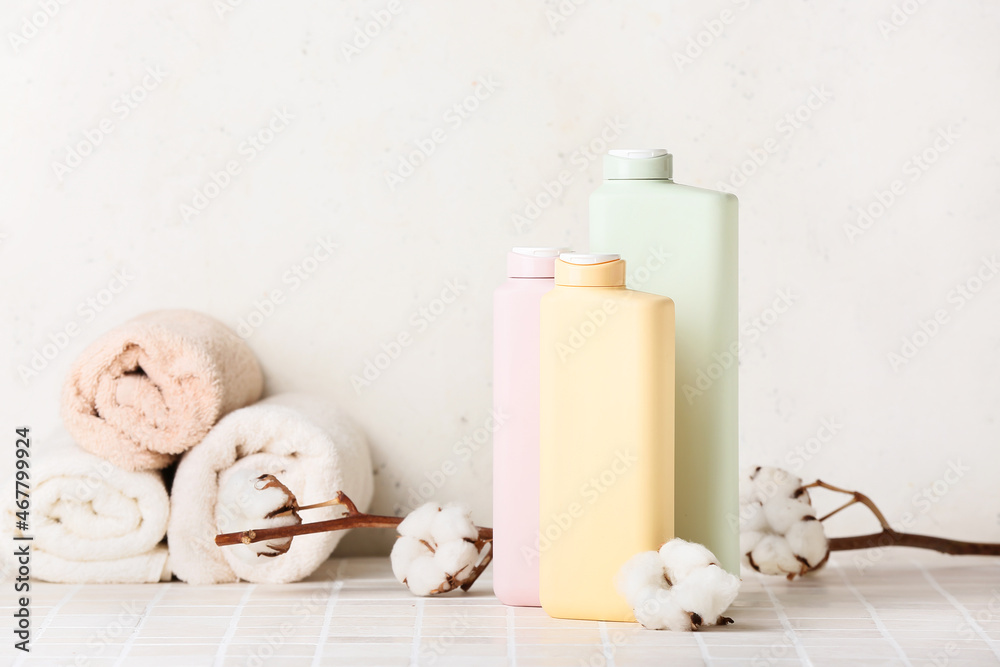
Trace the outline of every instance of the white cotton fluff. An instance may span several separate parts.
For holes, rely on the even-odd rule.
[[[802,479],[780,468],[774,467],[754,467],[743,470],[740,481],[740,505],[746,504],[753,501],[765,503],[772,497],[790,497],[796,490],[802,486]]]
[[[816,567],[826,556],[828,552],[828,543],[822,523],[817,520],[804,520],[798,522],[791,527],[785,535],[785,539],[793,552],[797,555],[805,558],[810,567]]]
[[[301,518],[294,510],[268,518],[267,515],[282,508],[295,505],[295,497],[285,489],[276,485],[263,489],[264,483],[258,481],[258,475],[254,473],[246,476],[232,476],[220,492],[221,497],[242,499],[240,503],[234,505],[232,515],[226,525],[228,532],[240,532],[256,529],[268,529],[301,524]],[[232,555],[246,562],[254,562],[259,557],[272,557],[284,553],[292,541],[292,537],[260,542],[255,542],[245,545],[246,549],[235,549]]]
[[[741,552],[744,556],[744,560],[748,566],[749,564],[746,555],[752,551],[757,544],[767,533],[761,531],[747,530],[741,530],[740,535],[740,548]]]
[[[637,621],[645,628],[653,630],[690,631],[694,629],[690,613],[681,607],[672,595],[669,589],[658,586],[648,586],[638,591],[633,611]]]
[[[424,541],[413,537],[405,536],[399,536],[393,546],[390,557],[393,573],[399,582],[403,583],[411,564],[419,558],[432,557],[433,553]]]
[[[427,596],[442,589],[445,584],[447,578],[446,574],[431,557],[421,557],[411,562],[406,574],[405,583],[411,592],[419,596]]]
[[[764,504],[764,512],[772,532],[783,536],[795,524],[807,516],[815,517],[815,512],[810,503],[799,498],[786,498],[776,497]]]
[[[704,626],[715,625],[718,619],[737,597],[741,580],[714,564],[696,570],[671,589],[674,599],[684,610],[698,614]]]
[[[704,568],[711,564],[718,564],[718,560],[713,553],[701,544],[686,541],[679,538],[675,538],[662,545],[658,552],[666,569],[666,575],[670,582],[675,585],[697,570]]]
[[[739,590],[740,579],[720,568],[714,554],[702,545],[675,538],[661,547],[659,551],[644,552],[634,556],[622,566],[615,579],[616,587],[632,608],[637,621],[647,628],[689,631],[703,625],[713,625],[734,600]]]
[[[455,540],[439,545],[434,556],[435,563],[447,574],[459,578],[469,573],[477,561],[479,554],[474,543],[464,540]]]
[[[753,501],[740,507],[740,524],[741,530],[762,531],[769,531],[771,530],[763,504],[756,501]]]
[[[453,541],[466,539],[475,540],[478,536],[478,532],[471,518],[471,512],[467,507],[457,504],[448,504],[441,508],[440,512],[434,517],[431,526],[431,535],[435,543],[440,544]]]
[[[398,526],[397,531],[400,535],[424,540],[429,542],[433,540],[431,532],[431,526],[442,509],[436,504],[432,503],[426,503],[410,512]]]
[[[647,551],[635,555],[624,564],[617,574],[615,581],[616,588],[632,607],[636,607],[640,591],[651,586],[658,588],[666,585],[666,569],[658,551]]]
[[[796,557],[789,544],[781,535],[766,535],[756,545],[749,556],[758,570],[763,574],[778,575],[799,574],[802,570],[802,564]]]

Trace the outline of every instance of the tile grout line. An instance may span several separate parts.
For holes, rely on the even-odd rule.
[[[342,571],[344,567],[345,560],[340,560],[334,574],[334,581],[331,587],[330,594],[325,611],[323,625],[317,640],[316,649],[311,664],[314,667],[318,667],[323,653],[323,648],[329,636],[329,631],[334,609],[339,598],[340,592],[343,587]]]
[[[49,626],[57,613],[83,586],[83,584],[76,584],[71,590],[62,597],[59,601],[46,615],[37,631],[36,637],[40,639],[42,634]],[[17,660],[13,664],[14,667],[22,665],[28,656],[28,654],[19,655]]]
[[[516,667],[517,662],[516,653],[515,626],[515,619],[513,607],[506,607],[507,650],[508,664],[512,667]]]
[[[424,605],[425,601],[423,597],[418,597],[416,601],[415,610],[414,640],[411,652],[410,666],[419,666],[420,647],[422,640],[422,632],[421,632],[424,613]]]
[[[790,638],[802,663],[811,667],[813,664],[793,627],[790,622],[782,604],[775,594],[771,590],[766,581],[766,575],[758,574],[762,588],[769,598],[781,624]]]
[[[834,567],[848,591],[852,593],[863,605],[879,631],[882,635],[893,647],[905,665],[912,667],[912,664],[902,647],[892,635],[879,616],[873,605],[868,601],[857,587],[851,583],[844,570],[840,567]]]
[[[147,604],[136,625],[122,646],[117,659],[114,663],[114,667],[118,667],[123,664],[127,654],[131,648],[141,631],[142,627],[155,606],[171,587],[171,583],[163,583],[159,590]]]
[[[995,642],[974,619],[971,614],[961,602],[941,586],[922,563],[914,560],[912,562],[921,572],[925,578],[937,592],[943,596],[947,601],[961,613],[966,622],[987,645],[992,651],[995,656],[1000,660],[1000,651]]]
[[[222,667],[229,644],[235,635],[243,611],[256,587],[256,584],[248,584],[247,589],[241,598],[233,612],[225,634],[219,643],[215,658],[213,664],[217,667]]]
[[[599,621],[599,630],[602,646],[602,651],[605,661],[604,665],[607,667],[615,667],[615,663],[614,659],[615,651],[614,647],[609,638],[606,621]]]
[[[712,665],[712,659],[708,651],[707,646],[699,632],[697,630],[692,633],[695,641],[698,646],[701,656],[706,666],[709,667]]]

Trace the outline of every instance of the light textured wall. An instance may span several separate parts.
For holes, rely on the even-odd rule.
[[[467,500],[483,524],[489,518],[491,454],[484,430],[490,417],[491,292],[503,278],[503,256],[509,245],[586,245],[587,197],[600,181],[599,153],[607,146],[664,146],[672,150],[679,182],[733,190],[741,197],[742,453],[744,463],[778,463],[873,495],[894,521],[913,513],[912,530],[1000,540],[996,475],[1000,462],[1000,278],[995,277],[1000,206],[997,117],[1000,100],[1000,6],[995,2],[840,1],[584,2],[263,2],[66,3],[17,0],[3,5],[0,198],[4,428],[29,423],[41,435],[58,425],[57,390],[71,360],[98,334],[143,310],[181,306],[201,309],[244,331],[266,370],[268,392],[303,389],[346,405],[371,436],[377,470],[377,510],[391,511],[423,483],[440,482],[434,498]],[[78,333],[36,375],[23,381],[17,369],[70,324]],[[390,536],[366,534],[347,542],[355,552],[385,547]],[[863,530],[872,524],[860,514],[843,517],[835,531]],[[400,163],[421,147],[434,152],[411,171]],[[369,361],[383,365],[367,386],[354,386]],[[402,335],[406,343],[388,364],[378,355]],[[276,293],[283,299],[266,318],[252,314]],[[337,244],[332,258],[310,260],[321,243]]]

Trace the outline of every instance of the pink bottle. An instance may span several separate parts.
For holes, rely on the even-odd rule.
[[[493,434],[493,526],[494,530],[493,583],[495,594],[503,604],[518,606],[539,606],[539,402],[539,369],[540,305],[542,296],[554,287],[554,267],[561,248],[515,248],[508,254],[507,267],[508,280],[494,293],[494,411],[501,423]]]

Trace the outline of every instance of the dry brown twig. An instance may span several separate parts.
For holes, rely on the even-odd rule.
[[[1000,555],[1000,544],[970,542],[925,535],[900,532],[893,529],[883,514],[872,500],[863,493],[842,488],[817,480],[809,484],[803,485],[800,489],[821,488],[850,496],[849,501],[818,519],[823,522],[854,504],[861,504],[868,508],[878,521],[882,529],[880,532],[864,535],[828,538],[829,551],[843,551],[894,546],[900,546],[929,549],[952,555]],[[815,567],[805,569],[804,572],[818,569],[826,563],[825,559]]]
[[[403,521],[403,517],[396,517],[370,514],[359,511],[354,502],[339,490],[334,498],[323,502],[302,506],[294,505],[271,513],[268,518],[284,511],[301,511],[323,507],[344,506],[345,514],[342,518],[264,529],[252,529],[239,532],[219,534],[215,538],[216,545],[220,547],[282,539],[296,536],[356,528],[395,528]],[[493,528],[476,526],[478,535],[474,543],[478,552],[482,555],[481,559],[465,578],[450,577],[444,588],[436,590],[434,594],[446,593],[457,588],[468,591],[492,560]],[[263,488],[275,485],[285,488],[273,475],[262,475],[258,480],[266,483]]]

